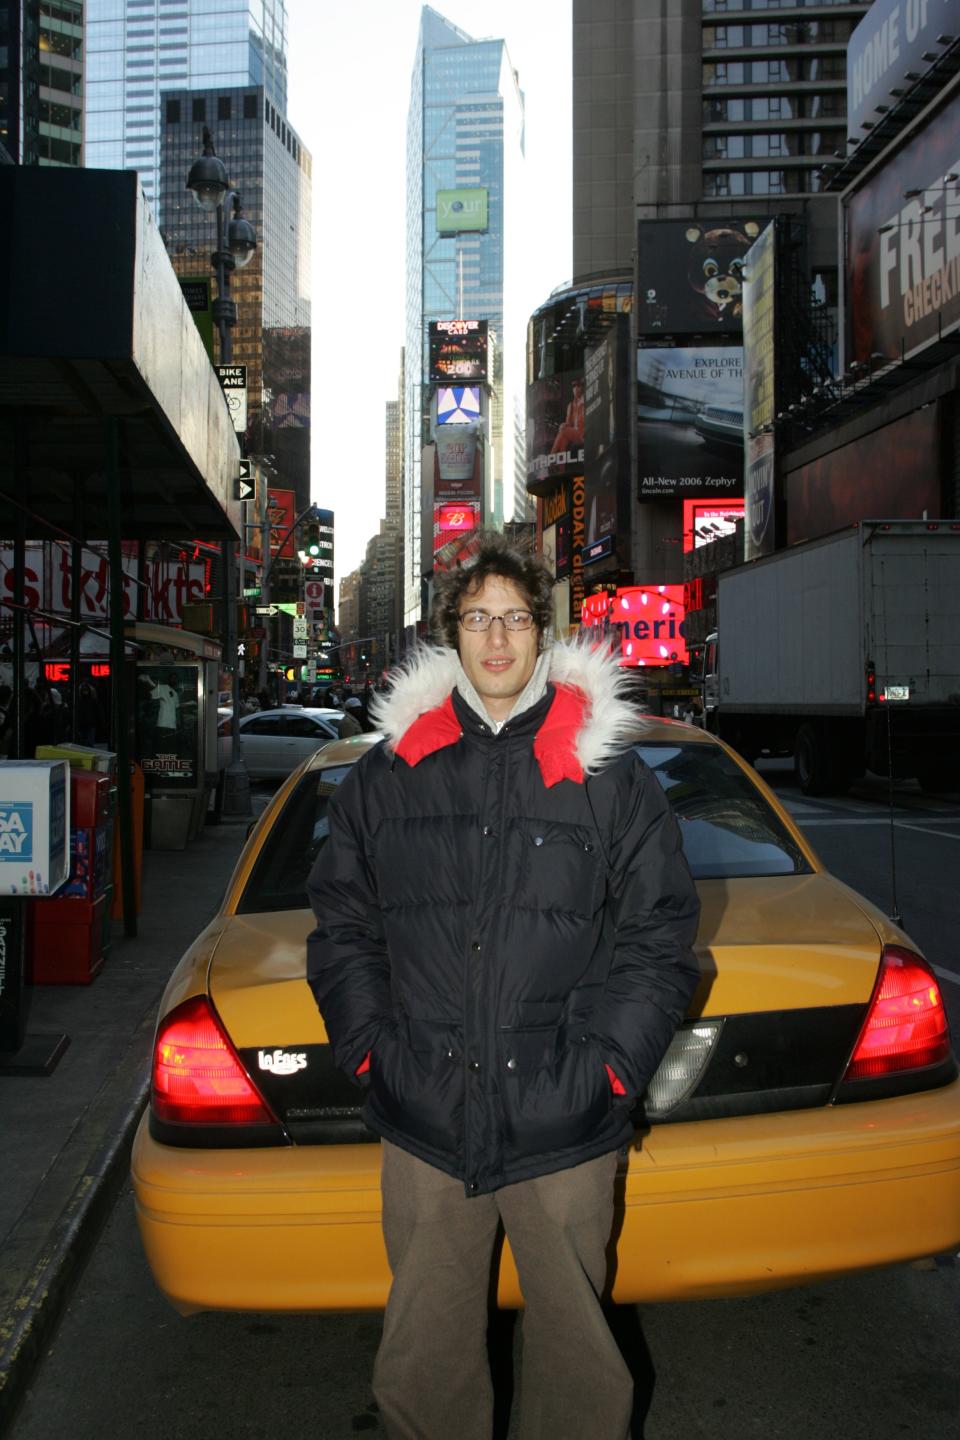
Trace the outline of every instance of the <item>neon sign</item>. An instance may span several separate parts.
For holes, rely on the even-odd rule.
[[[59,684],[69,683],[71,672],[71,662],[45,662],[43,667],[45,679],[50,683]],[[90,678],[105,678],[110,676],[110,665],[106,663],[94,663],[90,665]]]
[[[683,585],[620,587],[612,597],[605,594],[584,597],[582,618],[584,625],[600,628],[612,637],[620,635],[620,665],[628,667],[653,667],[688,662],[688,653],[684,635],[685,608]]]

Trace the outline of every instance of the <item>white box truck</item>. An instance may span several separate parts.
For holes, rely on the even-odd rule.
[[[864,771],[915,778],[931,793],[960,786],[960,521],[917,521],[868,521],[719,574],[717,580],[717,630],[705,643],[702,677],[702,723],[753,762],[761,752],[794,755],[801,788],[808,794],[840,793]]]

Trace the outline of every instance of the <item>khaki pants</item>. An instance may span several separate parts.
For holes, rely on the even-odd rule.
[[[598,1298],[606,1276],[606,1248],[611,1235],[616,1152],[567,1170],[504,1187],[491,1194],[466,1199],[463,1184],[385,1141],[383,1145],[383,1230],[393,1278],[374,1375],[374,1390],[388,1440],[491,1440],[493,1399],[486,1344],[492,1251],[501,1219],[515,1258],[525,1302],[519,1432],[521,1440],[628,1440],[633,1380],[606,1323]]]

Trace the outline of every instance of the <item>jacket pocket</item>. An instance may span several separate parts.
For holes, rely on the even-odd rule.
[[[421,1021],[402,1016],[396,1027],[381,1035],[372,1053],[370,1091],[374,1111],[393,1128],[449,1155],[458,1148],[463,1115],[463,1096],[462,1029],[445,1021]]]
[[[590,918],[601,903],[603,870],[596,833],[588,827],[563,823],[525,820],[518,827],[519,860],[515,903],[524,908],[566,911]]]
[[[602,1061],[590,1042],[571,1035],[566,1026],[501,1029],[498,1035],[499,1055],[499,1089],[503,1106],[505,1139],[508,1149],[520,1156],[570,1148],[586,1143],[602,1126],[610,1112],[612,1099],[609,1082]]]

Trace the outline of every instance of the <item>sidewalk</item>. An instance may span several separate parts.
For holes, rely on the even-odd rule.
[[[209,826],[181,852],[145,851],[142,907],[136,938],[125,937],[120,920],[112,922],[110,951],[101,971],[89,986],[29,986],[28,1035],[66,1033],[70,1043],[51,1076],[0,1076],[0,1434],[18,1401],[127,1172],[133,1135],[146,1099],[152,1038],[158,1003],[170,973],[183,951],[214,915],[245,838],[249,819]]]

